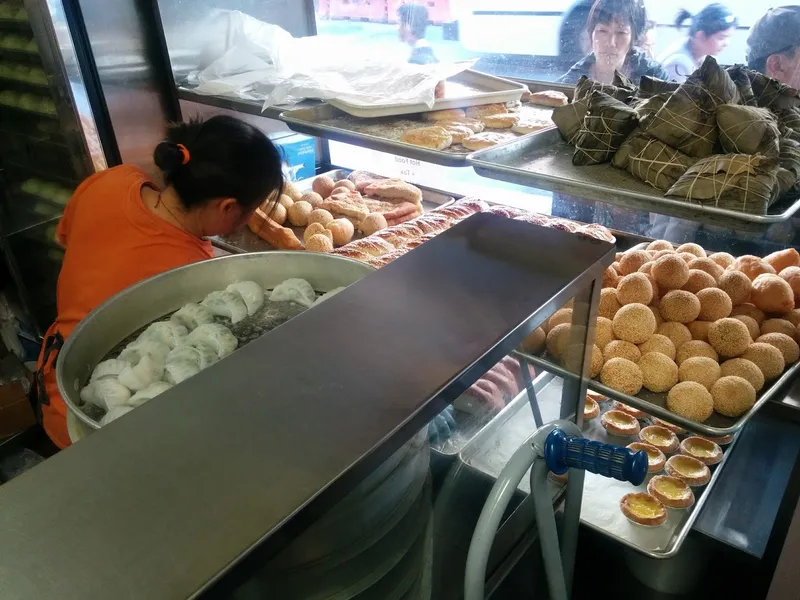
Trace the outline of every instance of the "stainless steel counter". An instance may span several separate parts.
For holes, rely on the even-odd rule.
[[[236,576],[257,568],[342,496],[522,340],[524,336],[593,279],[614,259],[613,245],[487,214],[474,216],[207,369],[191,379],[0,488],[0,595],[4,599],[189,598],[209,589],[238,565]],[[552,248],[559,248],[560,261],[552,261]]]

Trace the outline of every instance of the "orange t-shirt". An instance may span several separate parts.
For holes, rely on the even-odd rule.
[[[122,165],[98,173],[90,177],[79,186],[68,203],[57,229],[58,239],[66,249],[57,287],[57,318],[47,334],[59,333],[65,338],[88,313],[107,299],[126,288],[149,277],[184,265],[214,257],[210,241],[199,239],[154,214],[144,204],[141,197],[143,185],[154,185],[142,170],[134,166]],[[42,351],[39,361],[49,402],[42,405],[43,425],[51,439],[61,448],[70,444],[66,426],[66,407],[57,389],[55,374],[55,356],[45,357]]]

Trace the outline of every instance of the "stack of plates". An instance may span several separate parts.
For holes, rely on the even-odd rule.
[[[308,529],[296,538],[254,578],[237,591],[236,600],[272,597],[284,600],[422,600],[430,597],[430,580],[432,537],[429,468],[430,455],[425,430],[389,458],[356,488]]]

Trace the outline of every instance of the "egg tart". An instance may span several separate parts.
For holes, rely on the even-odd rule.
[[[648,414],[640,410],[618,401],[614,401],[613,405],[614,409],[624,412],[638,419],[646,419],[650,416]]]
[[[707,484],[711,475],[708,466],[697,459],[690,456],[682,455],[676,455],[667,460],[665,470],[668,475],[681,479],[691,486],[701,486]]]
[[[690,456],[709,466],[719,463],[723,459],[723,454],[719,445],[712,441],[698,436],[693,436],[685,439],[680,445],[681,454]]]
[[[673,432],[677,435],[686,435],[686,430],[681,427],[655,417],[653,417],[653,421],[655,425],[658,425],[666,428]]]
[[[679,478],[669,476],[660,475],[652,477],[647,486],[648,493],[650,494],[665,506],[674,509],[684,509],[693,505],[695,500],[693,492],[687,483]]]
[[[590,420],[596,418],[599,414],[600,409],[598,404],[594,399],[587,397],[585,401],[584,412],[584,420]]]
[[[608,401],[608,397],[591,390],[587,390],[586,397],[587,395],[587,399],[591,399],[598,403],[602,403]]]
[[[640,440],[657,448],[664,453],[673,453],[677,451],[679,446],[679,441],[675,433],[664,427],[657,425],[651,425],[640,430],[639,437]]]
[[[662,525],[667,519],[668,515],[665,507],[655,498],[647,493],[628,493],[620,501],[620,508],[625,517],[633,523],[644,526],[653,527]]]
[[[617,410],[607,410],[601,417],[601,424],[610,434],[625,437],[632,436],[638,434],[640,430],[640,426],[636,418],[627,413]]]
[[[648,457],[648,473],[660,472],[664,467],[666,460],[665,455],[656,447],[650,444],[642,442],[635,442],[628,445],[627,448],[636,451],[642,450],[645,451]]]
[[[730,444],[734,438],[734,434],[718,437],[703,436],[704,438],[717,444],[723,446]]]

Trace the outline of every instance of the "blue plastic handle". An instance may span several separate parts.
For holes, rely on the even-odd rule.
[[[563,430],[556,428],[546,437],[544,454],[547,466],[554,473],[560,475],[566,473],[569,468],[575,468],[638,485],[644,481],[648,471],[648,457],[644,451],[633,451],[627,448],[607,444],[590,440],[580,436],[569,436]]]

